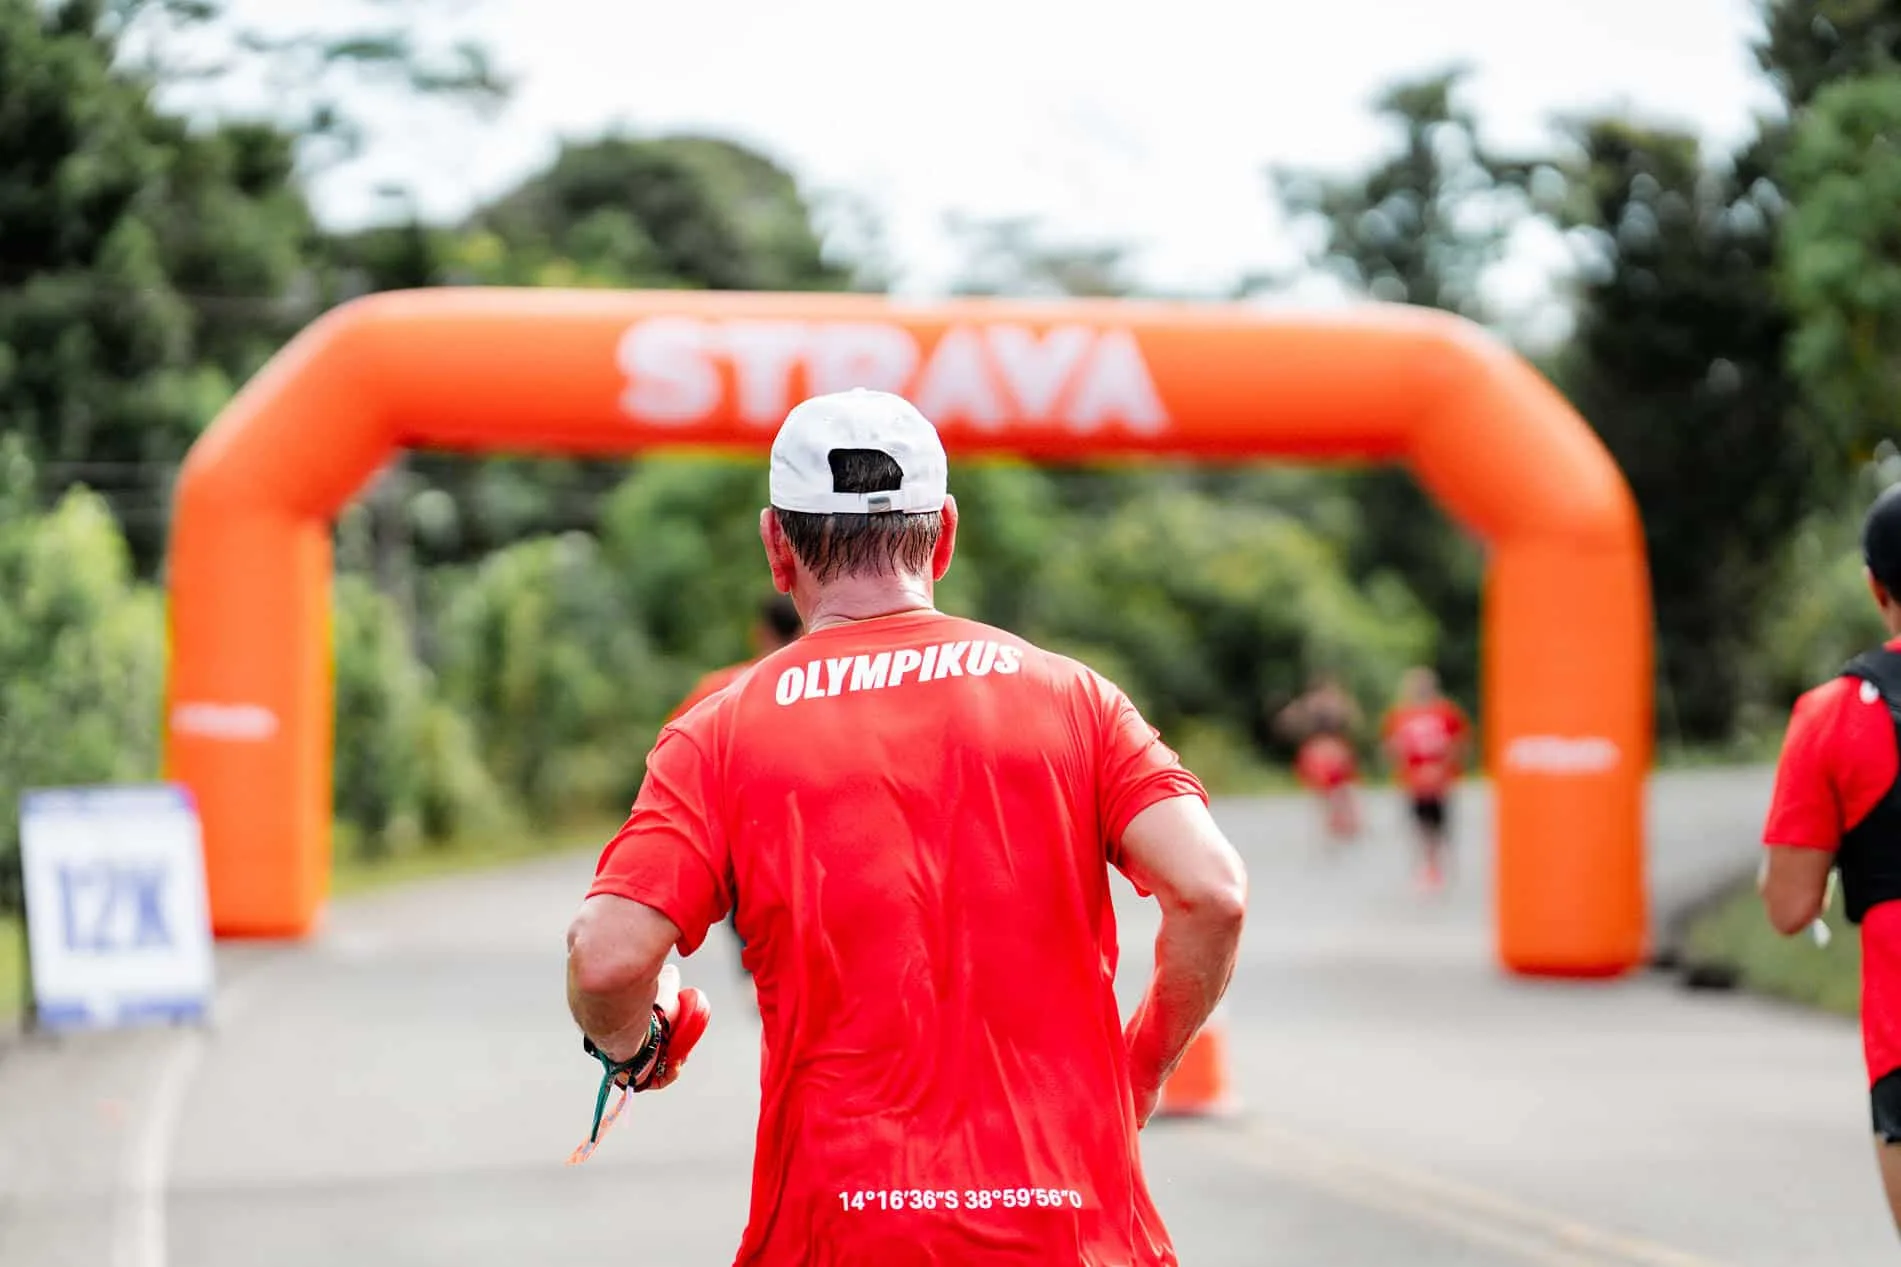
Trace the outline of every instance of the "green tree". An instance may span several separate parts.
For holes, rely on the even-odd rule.
[[[630,802],[643,771],[642,757],[683,683],[655,652],[622,582],[606,565],[597,542],[585,533],[570,533],[525,541],[489,556],[453,589],[444,611],[438,651],[445,696],[476,729],[488,770],[537,821],[547,822]]]
[[[134,579],[124,541],[101,497],[74,487],[46,515],[36,514],[33,470],[18,437],[0,437],[0,593],[6,596],[0,627],[0,912],[19,910],[16,861],[19,793],[33,787],[154,779],[158,768],[157,740],[164,648],[162,607],[157,594]]]
[[[409,220],[340,238],[330,252],[349,292],[456,283],[670,289],[833,290],[864,282],[851,263],[833,259],[824,249],[808,200],[793,175],[770,157],[729,141],[690,135],[645,138],[617,134],[564,145],[550,165],[450,229]],[[517,459],[470,460],[449,455],[417,454],[410,459],[393,503],[430,522],[417,544],[423,561],[469,562],[526,535],[594,529],[607,498],[627,474],[625,462]]]
[[[749,652],[747,638],[759,601],[771,585],[758,532],[758,513],[767,501],[766,464],[761,460],[697,457],[657,459],[642,463],[611,496],[602,513],[601,538],[605,563],[622,584],[631,608],[638,612],[655,649],[690,673],[743,659]],[[677,698],[691,686],[688,677],[676,677],[667,687]]]
[[[114,67],[117,49],[96,4],[0,0],[0,422],[24,437],[50,485],[82,477],[109,489],[109,501],[131,529],[136,558],[148,568],[157,558],[166,492],[163,473],[180,458],[200,427],[307,312],[288,299],[312,225],[291,179],[291,139],[268,128],[244,123],[195,130],[153,108],[151,81]]]
[[[1402,585],[1390,577],[1361,588],[1349,580],[1339,551],[1298,521],[1272,508],[1159,486],[1098,517],[1076,517],[1065,527],[1033,592],[1027,622],[1029,632],[1105,671],[1119,665],[1116,678],[1164,731],[1192,721],[1220,725],[1229,735],[1267,742],[1266,706],[1291,697],[1317,668],[1337,671],[1363,700],[1389,697],[1402,668],[1433,653],[1434,623]]]
[[[1368,172],[1345,177],[1285,168],[1269,173],[1280,201],[1297,228],[1317,227],[1321,241],[1313,262],[1372,299],[1443,309],[1481,320],[1487,316],[1481,288],[1486,271],[1501,257],[1514,221],[1517,199],[1496,178],[1500,162],[1481,142],[1477,118],[1463,103],[1460,92],[1471,71],[1461,65],[1395,84],[1377,95],[1374,114],[1391,129],[1398,144]]]
[[[1644,519],[1658,630],[1661,721],[1685,741],[1726,739],[1748,687],[1745,676],[1755,618],[1774,581],[1779,551],[1819,490],[1816,441],[1802,423],[1781,365],[1787,322],[1773,289],[1775,189],[1744,157],[1732,166],[1708,161],[1693,136],[1607,117],[1571,126],[1572,153],[1536,174],[1544,211],[1568,233],[1580,256],[1576,334],[1556,370],[1573,403],[1594,425],[1629,479]]]
[[[1788,364],[1838,452],[1867,454],[1878,440],[1893,436],[1901,422],[1901,240],[1895,233],[1895,209],[1901,202],[1901,71],[1890,75],[1840,80],[1819,91],[1797,122],[1781,168],[1783,190],[1792,205],[1781,222],[1780,276],[1794,325]]]
[[[1870,597],[1859,548],[1861,505],[1841,511],[1816,514],[1794,533],[1778,561],[1777,600],[1766,604],[1749,670],[1758,687],[1745,716],[1745,730],[1776,736],[1786,721],[1785,707],[1799,694],[1837,674],[1850,658],[1887,638],[1883,622]],[[1880,487],[1876,480],[1857,481],[1870,500]]]
[[[1270,173],[1280,201],[1295,227],[1318,238],[1311,262],[1372,299],[1437,308],[1485,321],[1482,279],[1503,253],[1519,207],[1519,197],[1498,175],[1510,167],[1483,145],[1476,118],[1460,97],[1469,70],[1457,66],[1389,87],[1375,100],[1375,112],[1397,139],[1393,151],[1366,172],[1344,177],[1284,169]],[[1350,484],[1361,511],[1346,566],[1362,581],[1387,572],[1400,577],[1441,625],[1440,669],[1451,691],[1470,697],[1478,683],[1478,603],[1483,567],[1475,544],[1440,511],[1407,471],[1391,466],[1352,475]]]
[[[937,593],[939,607],[1011,631],[1029,631],[1046,577],[1048,556],[1076,521],[1063,513],[1057,479],[1038,467],[1014,459],[960,462],[953,471],[951,487],[960,511],[955,561]]]
[[[455,0],[379,0],[346,23],[310,23],[314,10],[289,10],[264,21],[264,11],[215,0],[86,0],[95,24],[126,51],[123,61],[167,92],[168,102],[189,118],[222,117],[226,100],[236,91],[266,103],[261,116],[274,130],[296,138],[299,166],[307,172],[339,166],[361,157],[370,136],[372,117],[386,127],[428,101],[488,116],[505,104],[513,87],[495,68],[486,48],[473,40],[452,38]]]
[[[339,576],[333,598],[333,642],[336,722],[333,796],[336,815],[353,829],[359,856],[376,859],[420,842],[443,842],[464,829],[506,821],[506,802],[483,765],[471,726],[441,698],[432,674],[416,659],[402,612],[359,575]]]
[[[1893,0],[1760,0],[1758,7],[1764,30],[1755,46],[1756,60],[1792,112],[1799,111],[1829,84],[1844,79],[1901,70],[1901,4]],[[1766,136],[1781,132],[1782,120],[1772,120],[1763,128]]]
[[[474,279],[536,284],[763,290],[841,290],[850,279],[850,270],[827,259],[805,197],[792,174],[769,157],[733,142],[693,135],[640,138],[620,134],[564,145],[550,166],[478,212],[459,262]]]

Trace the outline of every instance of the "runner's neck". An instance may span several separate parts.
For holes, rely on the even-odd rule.
[[[930,584],[915,577],[892,578],[881,577],[871,584],[847,581],[828,587],[814,597],[811,613],[805,623],[808,634],[826,628],[897,616],[936,613]]]

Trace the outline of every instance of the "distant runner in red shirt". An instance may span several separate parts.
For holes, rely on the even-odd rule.
[[[1295,764],[1296,776],[1321,799],[1328,836],[1340,843],[1357,836],[1360,824],[1355,786],[1358,780],[1358,765],[1352,737],[1361,719],[1359,707],[1336,678],[1324,674],[1303,694],[1281,711],[1276,720],[1280,728],[1300,742]]]
[[[807,400],[789,414],[775,441],[761,531],[773,579],[804,615],[807,634],[660,734],[630,819],[602,854],[591,891],[569,933],[569,1004],[588,1041],[614,1060],[635,1060],[653,1032],[652,1005],[677,991],[669,950],[688,954],[734,904],[761,1006],[763,1066],[751,1212],[735,1264],[780,1267],[809,1264],[1150,1267],[1178,1262],[1143,1178],[1137,1136],[1171,1071],[1224,992],[1235,962],[1246,900],[1243,865],[1208,813],[1203,789],[1117,687],[1087,668],[998,629],[936,612],[931,593],[951,562],[958,520],[937,432],[907,401],[860,390]],[[1125,1028],[1112,990],[1117,953],[1109,867],[1160,901],[1155,977]]]
[[[1395,776],[1407,797],[1421,852],[1421,884],[1429,890],[1436,890],[1444,884],[1444,856],[1450,795],[1461,774],[1471,726],[1462,708],[1441,694],[1437,674],[1428,667],[1413,667],[1403,676],[1399,703],[1386,715],[1381,730]]]
[[[788,595],[776,593],[761,605],[751,637],[755,653],[753,659],[713,670],[704,675],[667,718],[668,724],[678,719],[698,704],[732,683],[749,670],[764,656],[789,645],[800,636],[802,625],[798,610]],[[727,923],[738,940],[737,911],[735,906],[728,914]]]
[[[1862,549],[1870,590],[1890,635],[1889,642],[1852,660],[1836,678],[1804,694],[1795,704],[1785,737],[1764,834],[1766,854],[1759,884],[1770,922],[1786,936],[1807,931],[1824,912],[1830,872],[1839,867],[1846,918],[1861,929],[1862,959],[1861,1017],[1877,1159],[1892,1215],[1901,1229],[1901,788],[1897,738],[1901,712],[1901,485],[1885,490],[1866,515]]]
[[[668,723],[676,720],[700,702],[733,682],[766,655],[790,644],[800,636],[802,624],[796,607],[788,596],[776,593],[762,604],[751,637],[754,649],[754,658],[707,672],[667,718]]]

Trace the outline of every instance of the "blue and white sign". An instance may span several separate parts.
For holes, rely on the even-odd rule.
[[[178,785],[159,784],[32,790],[21,797],[21,845],[32,984],[39,1025],[49,1029],[109,1028],[150,1022],[200,1020],[208,1014],[213,991],[213,960],[199,819],[188,792]]]

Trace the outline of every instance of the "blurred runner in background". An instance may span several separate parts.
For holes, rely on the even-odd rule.
[[[774,440],[761,533],[775,586],[796,598],[807,632],[659,734],[629,821],[608,845],[569,938],[569,1005],[582,1030],[611,1063],[637,1062],[667,1034],[649,1015],[675,972],[669,953],[689,954],[735,904],[764,1022],[751,1213],[736,1261],[745,1267],[994,1265],[1172,1267],[1179,1262],[1143,1176],[1139,1134],[1164,1086],[1227,988],[1236,961],[1247,896],[1242,862],[1211,816],[1203,788],[1117,686],[1085,666],[1001,630],[936,610],[933,590],[952,562],[959,522],[938,433],[909,402],[884,392],[853,391],[812,398],[793,409]],[[1118,1009],[1111,867],[1159,903],[1160,923],[1147,993],[1126,1022]],[[673,1140],[653,1139],[649,1153],[662,1165]],[[600,1215],[626,1223],[625,1201]]]
[[[761,604],[751,636],[754,655],[752,659],[711,671],[702,677],[692,690],[676,707],[666,720],[671,723],[701,701],[734,681],[761,658],[788,645],[798,638],[802,630],[799,614],[788,596],[776,593]]]
[[[1316,678],[1309,690],[1282,709],[1275,721],[1279,729],[1299,744],[1295,765],[1296,776],[1321,800],[1327,835],[1338,844],[1356,837],[1361,827],[1357,794],[1358,766],[1352,738],[1363,717],[1357,703],[1335,676],[1324,674]]]
[[[1892,1215],[1901,1229],[1901,776],[1901,583],[1901,485],[1878,496],[1863,522],[1863,553],[1870,592],[1890,636],[1886,644],[1851,661],[1837,677],[1805,693],[1796,701],[1785,736],[1763,839],[1766,847],[1759,885],[1769,920],[1784,935],[1796,935],[1816,925],[1827,906],[1830,872],[1839,867],[1846,919],[1861,928],[1862,1028],[1878,1166]]]
[[[699,703],[734,682],[762,658],[790,644],[800,636],[802,629],[799,613],[788,596],[775,593],[761,604],[751,636],[754,653],[753,659],[707,672],[667,719],[667,724],[671,724]],[[728,914],[727,924],[741,949],[741,973],[746,973],[743,958],[744,942],[738,933],[736,909]]]
[[[1430,892],[1444,885],[1444,858],[1450,794],[1461,774],[1470,734],[1470,724],[1461,707],[1441,694],[1437,673],[1420,665],[1408,670],[1402,678],[1399,700],[1383,721],[1382,736],[1393,772],[1408,800],[1420,850],[1420,883]]]

